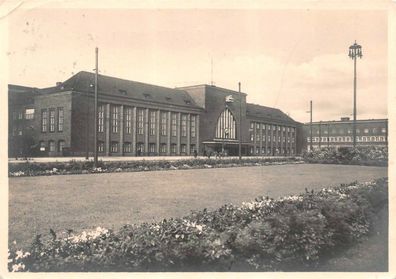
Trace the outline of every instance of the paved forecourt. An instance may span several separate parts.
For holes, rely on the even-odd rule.
[[[37,233],[47,234],[50,228],[56,231],[68,229],[79,231],[100,226],[117,228],[127,223],[150,222],[172,217],[184,216],[192,210],[213,209],[227,203],[240,204],[244,201],[249,201],[261,195],[267,195],[275,198],[284,195],[302,193],[305,188],[316,189],[356,181],[366,181],[376,178],[387,176],[387,168],[377,167],[307,164],[292,164],[256,167],[239,167],[219,169],[204,169],[123,173],[21,177],[9,179],[9,242],[15,240],[22,245],[27,245]]]

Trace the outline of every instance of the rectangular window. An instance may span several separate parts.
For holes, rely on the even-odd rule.
[[[171,135],[173,136],[177,136],[177,115],[176,113],[172,113],[171,116]]]
[[[271,142],[271,136],[268,136],[268,142]]]
[[[58,112],[58,132],[63,132],[64,120],[64,111],[62,107],[58,107],[60,108],[57,108]]]
[[[118,142],[111,142],[111,152],[114,153],[118,152]]]
[[[171,144],[171,152],[172,154],[176,154],[177,145],[175,144]]]
[[[30,120],[30,119],[34,119],[34,115],[35,109],[31,108],[29,109],[25,109],[25,119]]]
[[[250,133],[250,139],[253,143],[254,139],[254,134],[252,133]]]
[[[51,132],[55,132],[55,109],[50,109],[49,112],[49,125],[50,123],[49,129],[50,127],[49,131]]]
[[[98,132],[104,132],[104,114],[105,106],[103,105],[99,105],[98,108]]]
[[[144,110],[142,109],[138,109],[137,112],[137,133],[141,135],[143,134],[144,118]]]
[[[252,129],[253,131],[254,127],[254,122],[250,122],[250,129]]]
[[[23,119],[23,112],[20,111],[18,114],[18,119],[21,120]]]
[[[47,132],[48,122],[48,111],[45,109],[44,108],[41,112],[41,131],[43,132]]]
[[[365,128],[364,131],[364,132],[366,135],[369,131],[369,129]]]
[[[144,143],[140,142],[138,142],[136,146],[137,155],[139,155],[137,156],[143,155],[144,149]]]
[[[155,151],[155,143],[149,143],[149,151],[150,153],[154,153]]]
[[[167,147],[166,143],[161,143],[160,148],[160,152],[162,153],[166,153],[167,151]]]
[[[98,144],[98,152],[104,152],[104,142],[103,141],[99,141]]]
[[[181,153],[184,154],[186,153],[186,146],[187,148],[186,144],[181,144],[180,149],[181,147]]]
[[[126,153],[130,153],[131,151],[131,143],[129,142],[125,142],[123,146],[123,152]]]
[[[260,140],[260,134],[256,134],[256,142],[259,142]]]
[[[381,128],[381,132],[384,133],[386,133],[386,128]]]
[[[181,116],[181,135],[182,137],[186,137],[187,135],[187,115],[183,114]]]
[[[191,144],[190,147],[190,154],[194,154],[194,152],[196,149],[196,148],[195,144]]]
[[[55,152],[55,142],[53,141],[49,141],[49,151],[51,152]]]
[[[166,136],[167,134],[167,113],[165,112],[161,112],[161,134],[162,136]]]
[[[118,129],[119,115],[119,107],[115,105],[111,107],[111,120],[112,132],[114,133],[118,133]]]
[[[132,116],[132,109],[131,107],[127,107],[125,110],[125,133],[127,134],[131,134],[131,130]],[[128,152],[130,152],[129,150]]]
[[[258,123],[256,123],[256,130],[259,130],[260,128],[260,124]]]
[[[196,137],[196,117],[195,115],[191,115],[190,122],[191,122],[190,129],[191,136],[192,138]]]
[[[156,111],[150,111],[150,124],[149,135],[153,136],[154,134],[155,136],[156,122]]]
[[[58,148],[59,152],[62,152],[65,146],[65,141],[64,140],[60,140],[58,143]]]

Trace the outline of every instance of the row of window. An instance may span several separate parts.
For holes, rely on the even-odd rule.
[[[253,132],[254,127],[256,131],[261,129],[262,130],[266,130],[271,131],[269,130],[277,131],[275,130],[286,132],[295,132],[295,128],[293,127],[289,127],[277,125],[272,125],[263,123],[255,122],[250,122],[250,128]]]
[[[65,141],[63,140],[59,140],[57,143],[53,140],[49,140],[48,143],[48,149],[47,147],[47,143],[44,141],[40,141],[39,146],[40,144],[40,151],[60,152],[62,152],[65,146]]]
[[[55,109],[56,108],[42,109],[41,112],[41,132],[55,132],[56,130],[59,132],[63,132],[64,124],[64,112],[63,107],[59,107]]]
[[[169,119],[169,114],[165,111],[161,111],[159,116],[160,134],[162,136],[167,136],[168,131],[167,126],[170,120],[170,136],[177,136],[177,113],[172,112]],[[111,127],[110,128],[112,133],[119,133],[120,113],[120,106],[112,105],[110,108]],[[132,114],[132,107],[125,107],[124,112],[124,131],[127,135],[132,133],[132,123],[133,119]],[[138,135],[144,135],[144,117],[145,109],[141,108],[137,108],[136,115],[136,127]],[[149,130],[148,132],[150,136],[156,135],[157,121],[157,110],[149,110]],[[105,105],[100,105],[98,108],[98,132],[104,132],[105,126],[104,120],[105,118]],[[187,123],[188,119],[187,114],[181,114],[180,121],[180,134],[183,138],[187,136]],[[196,123],[197,119],[196,115],[190,115],[190,137],[196,137]]]
[[[295,142],[295,138],[293,137],[285,137],[275,136],[275,135],[271,137],[271,136],[270,135],[266,137],[265,135],[261,136],[263,137],[261,138],[260,134],[256,134],[256,142],[258,142],[262,139],[263,143],[264,142],[267,140],[269,142],[271,142],[271,138],[273,139],[273,142],[279,142],[280,144],[281,140],[284,144],[287,140],[287,143],[293,143]],[[253,132],[250,136],[251,141],[253,142],[254,140],[254,136]]]
[[[348,134],[352,134],[353,129],[338,129],[338,130],[334,128],[330,130],[325,128],[324,128],[320,130],[316,129],[313,132],[313,133],[318,134],[322,133],[325,134],[344,134],[345,132]],[[384,134],[387,132],[385,127],[381,127],[383,128],[372,128],[371,130],[374,134],[379,132],[380,131]],[[369,127],[364,129],[362,129],[362,130],[364,134],[368,134],[370,131]],[[360,129],[356,129],[356,133],[360,135],[361,131]]]
[[[346,137],[312,137],[312,142],[328,142],[326,141],[333,142],[351,142],[353,141],[352,137],[348,136],[344,136]],[[356,139],[356,141],[361,142],[383,142],[387,139],[386,138],[385,136],[357,136]],[[310,142],[310,137],[309,138],[308,136],[307,141]]]
[[[112,153],[116,153],[120,152],[119,146],[119,142],[112,141],[110,145],[110,152]],[[131,153],[132,151],[132,143],[130,142],[124,142],[123,145],[123,152],[126,153]],[[137,154],[142,154],[144,151],[144,144],[143,142],[139,142],[136,144],[136,148]],[[159,153],[167,153],[168,151],[168,145],[165,143],[161,143],[159,147]],[[149,143],[148,148],[148,152],[151,153],[156,153],[156,144],[154,143]],[[99,141],[98,144],[98,152],[104,152],[105,150],[105,144],[103,141]],[[176,154],[177,152],[177,144],[171,144],[169,148],[170,148],[170,153],[172,154]],[[187,153],[187,145],[185,144],[181,144],[180,147],[180,153]],[[190,152],[193,153],[195,149],[196,151],[196,145],[191,143],[190,148]]]
[[[260,155],[258,154],[267,155],[278,155],[282,154],[283,155],[290,154],[294,154],[294,149],[292,148],[276,148],[266,147],[268,148],[262,147],[260,150],[260,147],[255,147],[257,148],[251,147],[250,152],[251,150],[251,154],[253,154]]]

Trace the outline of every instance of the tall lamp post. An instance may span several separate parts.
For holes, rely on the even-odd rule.
[[[97,117],[98,95],[98,49],[96,46],[95,51],[95,78],[94,105],[94,152],[94,167],[97,167],[98,163],[98,156],[97,137],[97,126],[98,122]]]
[[[242,136],[241,117],[242,119],[242,101],[241,86],[241,82],[238,82],[239,92],[239,135],[238,150],[239,160],[243,159],[242,158],[241,146]]]
[[[356,61],[358,57],[361,58],[362,58],[362,49],[361,45],[358,45],[355,39],[355,43],[349,47],[349,57],[354,60],[354,93],[353,119],[353,147],[356,147]]]

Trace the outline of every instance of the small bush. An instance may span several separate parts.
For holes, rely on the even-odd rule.
[[[259,197],[253,201],[244,203],[240,206],[225,205],[214,211],[205,210],[193,212],[183,218],[170,219],[150,224],[126,225],[116,231],[99,228],[93,231],[75,234],[71,231],[56,234],[52,229],[47,237],[38,235],[27,252],[17,250],[14,246],[10,248],[8,267],[10,271],[129,271],[226,271],[230,270],[261,271],[282,271],[303,270],[317,265],[321,258],[330,254],[335,249],[341,249],[358,241],[369,231],[371,222],[376,212],[388,199],[388,182],[386,178],[366,183],[353,183],[315,192],[310,191],[297,195],[284,197],[276,200],[265,197]]]

